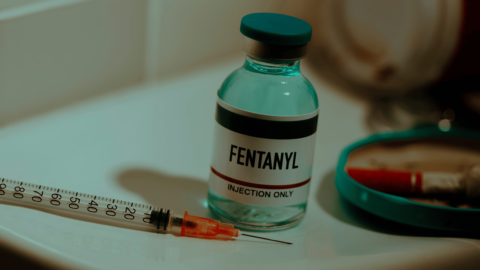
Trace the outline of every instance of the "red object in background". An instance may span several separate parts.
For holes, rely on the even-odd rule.
[[[374,190],[391,194],[422,194],[422,173],[413,173],[406,171],[401,171],[378,169],[349,168],[347,170],[348,175],[361,184]]]

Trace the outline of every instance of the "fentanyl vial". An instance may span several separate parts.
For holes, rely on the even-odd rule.
[[[311,39],[312,28],[307,22],[291,16],[269,13],[254,13],[242,18],[240,30],[244,36],[242,48],[247,54],[245,64],[226,78],[218,92],[215,119],[215,131],[213,155],[210,172],[208,201],[210,208],[218,218],[243,229],[258,231],[268,231],[281,230],[297,225],[302,219],[306,210],[311,175],[318,116],[318,102],[315,90],[311,84],[300,72],[299,60],[306,55],[306,45]]]

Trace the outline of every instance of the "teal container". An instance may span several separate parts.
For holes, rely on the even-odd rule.
[[[480,209],[457,208],[419,203],[400,196],[392,195],[373,190],[358,183],[349,176],[345,170],[349,156],[354,151],[377,143],[388,142],[403,142],[406,140],[411,140],[427,138],[431,139],[442,138],[449,138],[457,140],[468,139],[480,140],[480,133],[466,130],[459,128],[453,128],[447,132],[442,131],[436,126],[422,126],[408,131],[380,134],[376,134],[355,143],[349,146],[343,150],[340,156],[336,170],[336,187],[342,198],[368,212],[393,221],[410,225],[432,229],[462,232],[480,232]]]

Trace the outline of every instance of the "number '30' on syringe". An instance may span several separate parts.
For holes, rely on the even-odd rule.
[[[1,178],[0,183],[0,201],[9,202],[16,204],[21,204],[34,209],[43,209],[47,211],[52,211],[61,210],[68,213],[68,216],[81,220],[88,216],[94,219],[102,219],[108,224],[133,229],[149,231],[153,230],[184,235],[213,237],[219,235],[230,237],[239,237],[239,230],[235,229],[233,225],[210,219],[189,215],[187,212],[182,216],[176,214],[171,210],[148,205],[124,201],[72,191]],[[287,244],[291,243],[269,239],[241,233],[241,235],[251,237]]]

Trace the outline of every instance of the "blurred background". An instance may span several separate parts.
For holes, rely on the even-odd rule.
[[[314,69],[317,74],[336,91],[342,91],[368,101],[370,105],[369,116],[365,121],[370,132],[404,129],[424,123],[441,123],[445,128],[453,124],[476,128],[480,105],[480,97],[476,92],[479,54],[476,49],[480,44],[478,31],[480,23],[476,18],[478,4],[471,0],[434,1],[410,0],[401,1],[391,0],[334,1],[328,0],[265,0],[259,1],[207,0],[0,0],[0,126],[31,116],[132,85],[151,81],[216,61],[221,58],[240,51],[242,35],[238,32],[240,19],[247,14],[257,12],[271,12],[291,15],[305,20],[313,26],[314,32],[307,59],[302,64]]]
[[[217,60],[227,55],[240,52],[242,36],[239,31],[240,20],[244,15],[255,12],[272,12],[288,14],[311,21],[315,15],[311,7],[317,5],[317,1],[248,0],[244,1],[224,0],[63,0],[0,0],[0,126],[34,115],[135,84],[150,81]]]

